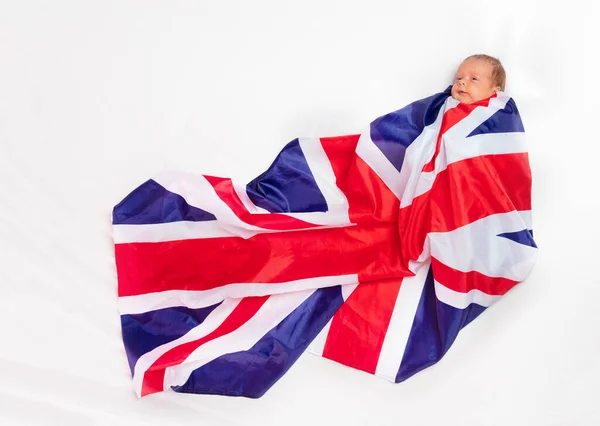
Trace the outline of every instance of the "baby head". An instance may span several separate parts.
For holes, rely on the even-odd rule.
[[[506,78],[505,70],[499,60],[490,56],[481,54],[477,54],[468,57],[462,62],[457,71],[451,93],[452,97],[462,103],[470,104],[487,98],[499,91],[504,91]]]

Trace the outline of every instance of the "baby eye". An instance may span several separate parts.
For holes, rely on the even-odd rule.
[[[473,81],[477,81],[480,80],[476,77],[473,77],[472,79]]]

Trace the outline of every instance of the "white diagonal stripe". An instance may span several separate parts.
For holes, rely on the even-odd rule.
[[[314,290],[288,293],[271,296],[251,318],[235,330],[205,343],[192,352],[181,364],[169,367],[165,370],[164,383],[164,391],[170,390],[172,386],[181,386],[187,381],[194,370],[223,355],[248,350],[253,346],[266,334],[283,320],[309,297],[313,294]]]
[[[308,165],[317,185],[327,204],[328,212],[334,214],[336,218],[335,224],[342,225],[351,223],[348,216],[349,203],[345,195],[339,188],[336,183],[336,177],[331,164],[322,146],[320,139],[316,138],[300,138],[299,143]]]
[[[430,262],[420,264],[415,276],[404,278],[399,291],[382,347],[378,361],[375,374],[392,382],[396,382],[395,381],[409,337],[428,273],[430,266]]]
[[[157,347],[141,356],[137,361],[134,368],[133,381],[134,389],[138,397],[141,397],[142,387],[145,372],[151,367],[157,359],[173,348],[185,343],[200,339],[213,331],[230,315],[240,302],[241,299],[227,299],[207,316],[203,322],[191,330],[183,336],[177,339]]]

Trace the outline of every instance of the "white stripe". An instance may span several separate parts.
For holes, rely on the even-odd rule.
[[[317,225],[323,225],[322,228],[311,228],[314,229],[318,229],[338,227],[348,226],[352,226],[356,225],[349,222],[348,211],[337,211],[335,210],[330,212],[289,213],[282,213],[288,216],[310,223]]]
[[[489,295],[477,289],[473,289],[466,293],[461,292],[457,292],[444,286],[444,285],[435,280],[434,279],[436,296],[438,300],[446,304],[454,307],[458,309],[466,309],[470,304],[474,303],[484,307],[489,307],[503,296],[497,295]]]
[[[230,229],[232,233],[245,238],[255,235],[256,231],[263,232],[272,232],[272,231],[248,224],[239,219],[227,205],[219,198],[214,189],[204,176],[196,174],[176,171],[166,172],[155,177],[154,180],[166,189],[183,197],[189,205],[208,211],[215,216],[224,228]]]
[[[359,276],[355,275],[356,280],[351,284],[342,285],[341,289],[343,300],[346,301],[358,286],[358,277]]]
[[[223,228],[218,220],[194,222],[190,221],[182,221],[158,224],[125,224],[113,225],[113,236],[115,244],[133,243],[142,242],[160,242],[204,238],[216,238],[238,236],[230,230]],[[243,232],[246,238],[256,234],[258,232]]]
[[[533,229],[533,224],[532,213],[531,209],[526,211],[518,211],[519,214],[521,218],[526,229],[531,230]]]
[[[457,106],[459,102],[449,96],[439,111],[435,121],[430,125],[424,128],[423,132],[410,144],[405,153],[404,160],[400,174],[399,183],[402,189],[401,207],[409,205],[414,197],[414,193],[418,180],[422,178],[433,178],[427,173],[422,173],[423,166],[428,163],[433,155],[445,112]]]
[[[333,316],[327,323],[326,325],[308,347],[306,352],[319,356],[323,356],[324,347],[326,343],[329,332],[333,318]]]
[[[182,221],[160,224],[125,224],[113,225],[113,237],[115,244],[119,244],[151,242],[163,242],[210,238],[238,237],[248,239],[260,233],[275,233],[294,232],[295,230],[269,230],[257,227],[248,226],[249,230],[234,226],[226,226],[224,221],[218,220],[200,222]],[[336,213],[315,212],[313,213],[286,213],[286,215],[320,226],[312,229],[318,229],[351,226],[356,225],[347,223],[348,217],[347,213],[336,214]],[[304,227],[296,230],[305,230]]]
[[[337,186],[335,173],[319,139],[313,138],[300,138],[299,143],[305,158],[316,183],[328,206],[328,212],[334,213],[336,217],[335,224],[342,225],[349,224],[350,222],[348,214],[349,204],[345,195]]]
[[[207,335],[216,329],[231,313],[239,303],[241,299],[227,299],[210,313],[202,323],[183,336],[175,340],[160,346],[142,355],[137,361],[134,368],[133,381],[134,389],[138,397],[141,397],[143,378],[146,371],[158,358],[171,349],[184,343],[190,342],[201,338]]]
[[[159,224],[123,224],[113,225],[113,237],[115,244],[139,243],[148,242],[164,242],[208,238],[238,237],[248,239],[260,233],[273,233],[294,232],[294,230],[268,230],[256,227],[252,230],[239,228],[234,226],[225,227],[223,221],[217,220],[200,222],[182,221]],[[314,213],[286,213],[286,215],[314,224],[322,226],[317,229],[351,226],[356,224],[348,224],[348,213],[312,212]]]
[[[271,214],[265,209],[255,205],[249,197],[246,191],[246,185],[240,184],[232,180],[232,183],[234,190],[240,199],[242,203],[249,212],[253,214]]]
[[[432,232],[427,236],[430,244],[431,255],[446,265],[462,272],[476,271],[491,277],[502,277],[519,282],[523,281],[532,269],[538,250],[533,247],[517,243],[507,238],[496,236],[503,233],[515,232],[530,228],[530,213],[513,211],[507,213],[495,214],[476,221],[452,231],[443,233]]]
[[[424,243],[423,250],[418,258],[414,263],[414,265],[419,265],[423,262],[430,258],[431,254],[431,245],[430,238],[426,238]],[[518,211],[516,212],[520,217],[524,226],[522,229],[532,230],[532,213],[531,209],[526,211]],[[409,269],[414,272],[417,270],[412,267],[413,263],[412,260],[409,264]],[[494,236],[504,232],[497,232]],[[514,211],[510,213],[514,215]],[[448,259],[449,263],[452,261]]]
[[[403,189],[399,180],[399,172],[372,140],[370,134],[370,129],[366,129],[360,136],[356,149],[356,153],[378,176],[383,182],[398,199],[401,199]]]
[[[189,355],[182,364],[166,368],[164,379],[164,391],[171,390],[171,386],[181,386],[188,380],[192,372],[213,360],[225,354],[248,350],[256,344],[258,340],[277,325],[312,294],[314,290],[290,293],[271,296],[251,319],[232,332],[205,343]]]
[[[468,138],[467,140],[455,139],[450,139],[446,144],[446,163],[450,164],[471,158],[487,155],[510,154],[527,152],[525,133],[513,132],[515,133],[497,133],[476,135]]]
[[[430,266],[429,262],[420,265],[415,276],[404,278],[400,288],[381,350],[375,374],[390,381],[395,382],[412,327],[417,309],[420,301],[424,286]]]
[[[241,298],[251,296],[261,296],[312,289],[329,287],[337,285],[355,285],[359,278],[355,273],[347,275],[331,276],[309,278],[279,283],[234,283],[203,291],[179,290],[173,290],[150,293],[134,296],[124,296],[119,298],[119,310],[121,315],[142,313],[165,308],[180,306],[185,306],[192,309],[196,309],[213,305],[227,298]]]
[[[333,318],[328,321],[326,325],[317,336],[311,343],[307,349],[307,352],[311,353],[318,356],[322,356],[329,332],[331,324]],[[342,285],[341,289],[344,302],[347,300],[358,285],[358,283],[353,284]]]

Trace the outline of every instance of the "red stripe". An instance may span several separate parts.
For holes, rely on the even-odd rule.
[[[432,257],[432,266],[435,280],[442,284],[446,287],[457,292],[466,293],[472,290],[476,289],[489,295],[503,295],[519,282],[500,277],[490,277],[479,272],[475,271],[463,272],[450,267],[444,264]]]
[[[410,206],[401,208],[398,221],[402,244],[402,252],[406,259],[416,259],[421,254],[426,236],[431,232],[447,232],[469,224],[490,215],[518,210],[531,210],[531,177],[527,153],[488,155],[467,159],[451,164],[443,171],[438,174],[431,190],[415,198]]]
[[[360,284],[336,313],[333,318],[323,352],[324,357],[358,369],[374,373],[401,283],[401,279],[379,280],[373,277],[383,278],[378,265],[373,264],[374,268],[367,268],[359,277]],[[328,140],[322,139],[322,145],[332,165],[335,174],[338,178],[338,186],[346,194],[349,204],[349,214],[351,222],[363,224],[376,224],[387,226],[394,230],[390,237],[393,244],[400,246],[396,225],[393,221],[398,216],[399,201],[380,178],[355,152],[358,137],[350,141],[339,138]],[[342,156],[340,152],[352,142],[352,155]],[[398,266],[402,271],[402,276],[410,276],[410,272],[402,266]],[[398,253],[398,258],[389,261],[401,262],[401,253]]]
[[[259,234],[249,239],[237,238],[222,238],[198,239],[152,243],[116,244],[115,249],[119,286],[119,296],[129,296],[169,290],[206,290],[232,283],[278,283],[312,277],[355,274],[361,271],[387,277],[406,275],[401,265],[397,230],[390,226],[350,226],[352,227],[322,229],[315,233],[311,231]]]
[[[424,165],[422,172],[432,172],[434,169],[435,163],[440,151],[442,138],[447,131],[460,121],[469,115],[476,107],[481,106],[488,107],[490,99],[496,97],[496,93],[489,98],[470,104],[459,103],[456,107],[450,109],[443,115],[441,126],[436,143],[434,154],[431,161]]]
[[[365,283],[358,286],[336,313],[332,320],[325,346],[323,352],[323,357],[330,359],[351,367],[374,374],[397,298],[402,279]]]
[[[360,135],[351,135],[349,136],[341,136],[324,138],[320,138],[321,144],[327,156],[336,177],[336,183],[342,192],[346,193],[347,185],[344,185],[348,172],[355,162],[356,154],[356,148]]]
[[[266,229],[275,230],[288,230],[307,229],[321,226],[310,223],[279,213],[261,213],[253,214],[248,211],[234,189],[231,179],[209,176],[204,176],[213,187],[220,199],[227,204],[227,205],[239,219],[248,224]]]
[[[173,348],[162,355],[154,362],[144,374],[142,385],[141,396],[163,391],[164,383],[164,377],[166,368],[182,363],[194,351],[202,345],[215,339],[235,331],[255,315],[268,298],[268,297],[256,297],[244,298],[240,302],[226,319],[212,332],[200,339],[182,344]]]

